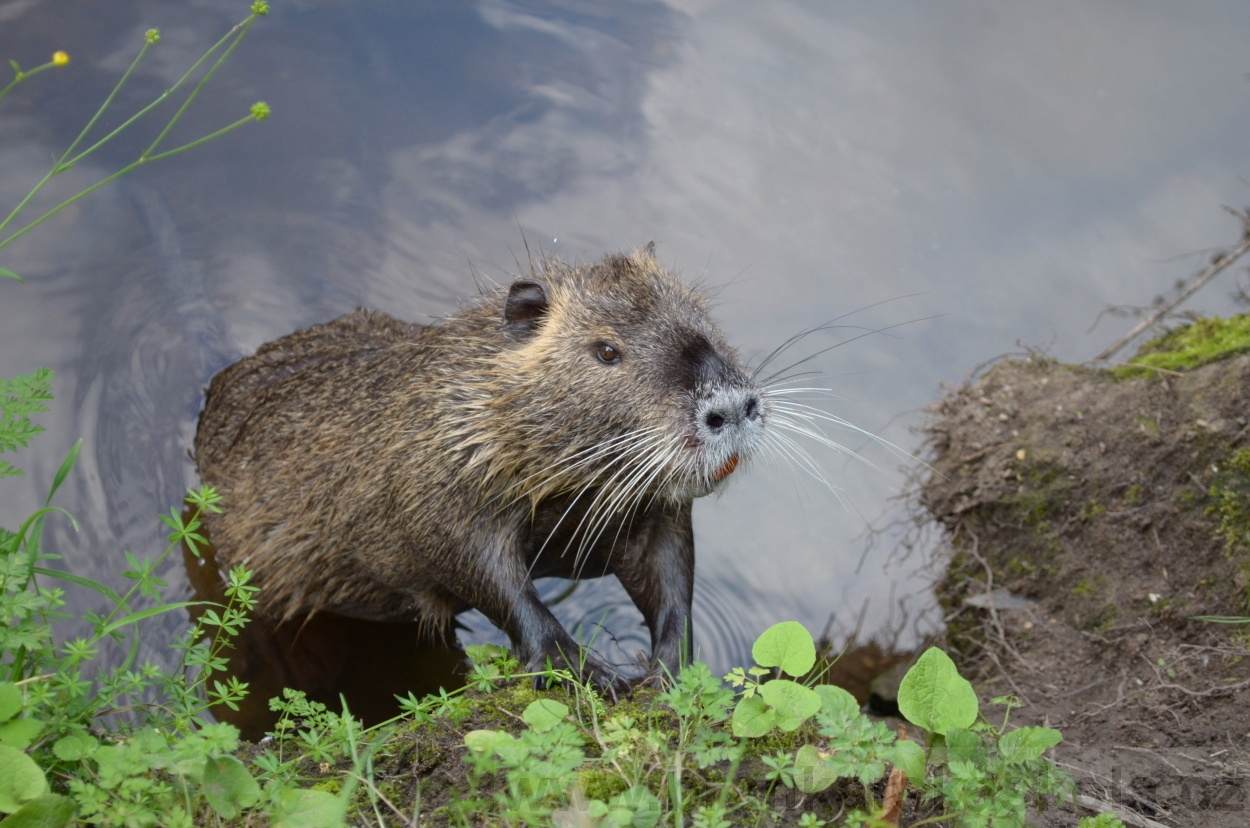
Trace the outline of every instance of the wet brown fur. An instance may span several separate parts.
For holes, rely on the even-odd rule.
[[[475,605],[497,622],[518,611],[507,591],[522,590],[532,574],[595,575],[614,570],[652,625],[653,644],[672,660],[675,633],[656,629],[680,622],[687,627],[693,566],[690,502],[720,485],[712,476],[730,457],[688,450],[697,388],[681,391],[675,379],[685,369],[673,355],[687,340],[709,343],[716,355],[719,382],[753,389],[753,381],[707,316],[705,299],[641,251],[577,268],[548,260],[532,278],[545,288],[548,305],[536,329],[528,332],[506,322],[508,288],[496,290],[439,324],[420,327],[366,309],[272,342],[213,377],[196,438],[196,461],[203,481],[219,488],[225,513],[207,520],[219,557],[254,569],[265,612],[287,618],[325,609],[371,619],[418,619],[446,631],[455,613]],[[629,436],[650,427],[667,458],[646,487],[643,472],[629,472]],[[624,355],[620,365],[597,364],[591,354],[601,340],[618,344]],[[589,536],[595,525],[587,520],[580,536],[574,524],[594,505],[609,519],[595,544]],[[609,503],[632,479],[640,490],[624,503]],[[619,442],[593,462],[578,462],[613,439]],[[635,563],[635,559],[661,555],[665,563]]]

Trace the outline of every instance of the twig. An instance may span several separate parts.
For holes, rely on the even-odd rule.
[[[1019,652],[1008,640],[1003,626],[999,617],[993,596],[994,584],[994,576],[992,568],[985,558],[979,553],[979,536],[974,532],[967,530],[972,542],[967,550],[982,566],[986,574],[986,585],[985,589],[986,607],[1000,644],[1004,650],[1012,654],[1026,668],[1032,669]]]
[[[1250,250],[1250,209],[1243,213],[1227,208],[1241,220],[1243,225],[1241,242],[1238,246],[1217,256],[1208,268],[1200,274],[1176,297],[1163,305],[1129,332],[1098,355],[1091,362],[1102,362],[1107,360],[1123,348],[1139,335],[1157,322]]]

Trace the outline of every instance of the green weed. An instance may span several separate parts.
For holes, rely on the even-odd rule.
[[[935,648],[925,653],[904,677],[899,694],[900,709],[925,735],[924,743],[900,738],[883,723],[867,719],[847,691],[828,685],[805,686],[794,679],[811,671],[816,656],[810,633],[792,621],[768,629],[752,648],[757,665],[733,670],[725,679],[741,691],[735,694],[698,662],[690,666],[640,715],[584,719],[562,702],[541,698],[525,707],[521,731],[475,729],[464,738],[470,770],[468,791],[443,810],[456,823],[540,824],[581,813],[593,824],[616,826],[759,824],[783,818],[772,802],[777,789],[792,789],[810,797],[844,781],[859,789],[859,807],[849,809],[838,825],[881,825],[886,804],[876,801],[873,790],[892,766],[905,773],[922,803],[941,804],[942,812],[928,819],[958,826],[1023,826],[1026,807],[1069,796],[1072,782],[1042,754],[1061,740],[1059,732],[1046,728],[1008,728],[1014,698],[993,701],[1007,707],[1002,726],[994,727],[982,716],[976,694],[945,654]],[[790,817],[802,825],[828,825],[838,816],[810,811]],[[757,751],[759,744],[791,745]]]

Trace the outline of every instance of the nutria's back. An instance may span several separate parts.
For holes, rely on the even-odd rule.
[[[576,646],[537,598],[531,572],[577,577],[615,573],[649,621],[656,661],[676,667],[688,642],[693,563],[690,503],[715,489],[760,445],[768,401],[708,317],[704,298],[663,269],[647,251],[578,268],[547,261],[542,271],[486,296],[440,324],[422,327],[364,310],[276,341],[214,377],[197,434],[196,455],[201,477],[221,490],[226,514],[210,518],[210,530],[221,555],[254,568],[268,612],[288,616],[326,608],[371,619],[420,618],[444,630],[455,612],[475,606],[508,632],[527,664],[572,658]],[[610,686],[611,669],[591,659],[584,672]]]

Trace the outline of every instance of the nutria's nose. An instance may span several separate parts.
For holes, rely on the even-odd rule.
[[[751,393],[738,405],[728,404],[708,411],[704,417],[704,422],[712,432],[719,432],[728,423],[736,424],[748,420],[753,420],[759,418],[759,399],[757,395]]]

